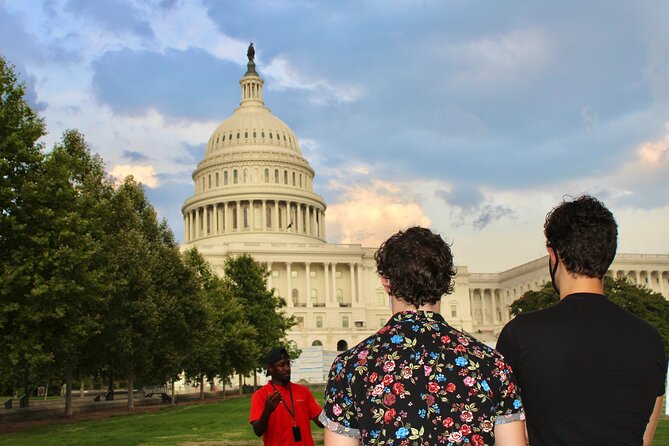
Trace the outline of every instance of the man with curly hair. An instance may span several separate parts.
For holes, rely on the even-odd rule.
[[[382,283],[390,297],[393,316],[378,332],[337,357],[332,366],[325,394],[325,406],[319,418],[325,427],[324,436],[326,446],[341,445],[391,445],[396,446],[454,444],[519,446],[525,444],[524,415],[513,373],[497,352],[447,324],[439,313],[441,296],[452,292],[455,270],[450,247],[440,236],[425,228],[413,227],[393,235],[380,247],[375,256]]]
[[[547,214],[544,227],[549,260],[549,270],[553,285],[560,297],[559,303],[546,309],[519,315],[507,324],[499,336],[497,347],[514,370],[523,393],[529,439],[532,446],[572,445],[651,445],[662,403],[666,365],[662,338],[652,326],[608,300],[604,293],[603,278],[615,256],[617,244],[617,224],[612,214],[600,201],[590,196],[582,196],[576,199],[566,200]]]

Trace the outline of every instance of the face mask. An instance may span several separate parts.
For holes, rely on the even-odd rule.
[[[553,287],[558,294],[559,295],[560,293],[555,281],[555,275],[557,271],[559,262],[556,261],[554,265],[553,266],[551,258],[549,255],[549,273],[551,278],[551,282]],[[556,260],[557,260],[557,254],[556,256]]]

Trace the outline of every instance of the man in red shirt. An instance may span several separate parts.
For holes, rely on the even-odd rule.
[[[253,425],[254,433],[258,436],[263,436],[263,445],[268,446],[313,446],[314,442],[311,433],[310,420],[314,421],[319,428],[324,426],[317,420],[322,408],[315,400],[308,387],[290,382],[291,372],[290,358],[285,348],[274,348],[266,355],[267,374],[272,377],[267,384],[256,391],[252,397],[249,422]]]

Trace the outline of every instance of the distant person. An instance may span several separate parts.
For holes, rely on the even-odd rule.
[[[549,271],[554,286],[560,297],[559,303],[550,308],[518,315],[505,326],[498,339],[497,348],[512,367],[523,393],[529,439],[531,446],[578,445],[651,445],[661,408],[664,389],[666,363],[662,339],[654,327],[608,300],[603,291],[603,278],[615,256],[617,243],[617,225],[611,212],[598,200],[588,195],[570,201],[566,200],[547,215],[544,228],[549,258]]]
[[[382,284],[390,296],[393,316],[378,332],[337,357],[331,369],[326,389],[324,410],[319,418],[325,426],[325,445],[389,445],[396,446],[448,444],[477,446],[490,445],[525,445],[524,415],[514,376],[508,366],[497,352],[449,325],[439,313],[441,296],[452,292],[455,270],[449,245],[438,235],[425,228],[413,227],[389,237],[376,253],[375,257]]]
[[[291,374],[290,358],[285,348],[274,348],[266,356],[267,373],[271,378],[266,385],[257,390],[252,397],[250,413],[250,422],[256,435],[263,437],[263,445],[268,446],[288,446],[292,445],[313,446],[314,442],[311,431],[310,420],[314,421],[319,427],[323,427],[317,418],[322,408],[315,400],[311,392],[307,387],[290,382]]]

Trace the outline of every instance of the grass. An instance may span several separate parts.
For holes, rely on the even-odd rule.
[[[244,397],[215,403],[170,407],[157,412],[115,416],[101,420],[88,420],[65,424],[56,424],[40,426],[27,431],[0,435],[0,445],[80,445],[149,446],[156,445],[211,446],[234,445],[238,446],[261,445],[262,441],[254,435],[248,421],[250,398]],[[654,443],[655,446],[669,445],[669,417],[662,417],[657,430]],[[316,445],[323,445],[323,435],[321,430],[312,425]],[[323,392],[315,392],[316,401],[322,401]]]

